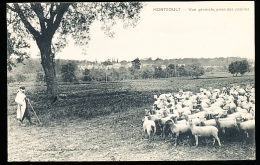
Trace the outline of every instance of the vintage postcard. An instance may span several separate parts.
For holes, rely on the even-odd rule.
[[[147,161],[240,160],[256,160],[255,130],[255,1],[225,1],[157,2],[90,2],[6,3],[7,47],[7,68],[8,108],[7,115],[8,129],[7,162],[33,161]]]

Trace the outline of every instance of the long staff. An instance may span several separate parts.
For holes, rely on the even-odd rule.
[[[28,102],[30,105],[32,109],[38,120],[40,124],[41,126],[42,124],[39,119],[31,104],[29,100],[28,101]]]

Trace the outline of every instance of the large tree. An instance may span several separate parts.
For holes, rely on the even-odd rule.
[[[198,78],[200,76],[205,74],[205,71],[203,67],[202,67],[200,63],[193,63],[184,67],[186,68],[186,69],[189,75],[192,77]]]
[[[140,69],[141,67],[141,63],[139,59],[140,58],[138,58],[134,59],[132,62],[131,60],[132,64],[132,67],[135,69]]]
[[[167,73],[168,73],[169,77],[174,77],[175,75],[175,65],[173,64],[169,64],[166,69]]]
[[[86,45],[90,39],[89,28],[90,26],[95,20],[103,22],[103,26],[101,28],[109,37],[113,37],[114,32],[111,31],[111,26],[115,25],[117,20],[123,20],[124,24],[124,27],[131,26],[136,26],[139,19],[139,14],[144,4],[140,2],[96,2],[80,3],[82,2],[74,3],[56,3],[10,3],[6,4],[7,20],[7,29],[10,30],[18,36],[21,36],[34,39],[35,40],[40,51],[41,63],[46,77],[47,89],[47,95],[56,96],[58,92],[54,58],[56,53],[66,46],[67,42],[66,38],[68,34],[71,34],[76,44],[82,45]]]
[[[70,62],[69,63],[62,65],[61,69],[61,73],[62,79],[64,82],[71,82],[69,83],[76,81],[77,81],[77,76],[76,78],[75,72],[77,68],[77,67],[76,63]]]
[[[243,60],[239,61],[235,61],[230,63],[228,67],[228,71],[234,76],[235,73],[237,77],[238,72],[239,74],[240,72],[241,76],[245,74],[246,72],[250,72],[250,66],[247,60]]]

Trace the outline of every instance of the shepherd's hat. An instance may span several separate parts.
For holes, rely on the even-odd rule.
[[[24,86],[20,86],[20,91],[25,91],[25,87]]]

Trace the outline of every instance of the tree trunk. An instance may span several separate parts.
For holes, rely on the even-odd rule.
[[[54,56],[51,51],[51,43],[52,37],[41,37],[41,38],[37,40],[37,44],[40,50],[41,56],[41,62],[45,75],[47,87],[47,91],[46,92],[48,97],[53,97],[57,96],[58,92],[58,88],[56,74],[54,58]]]

